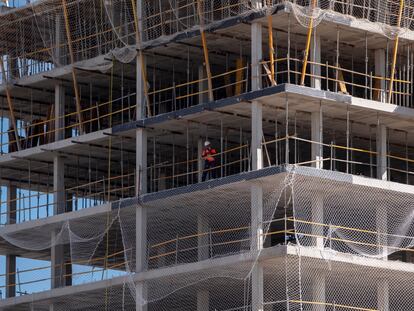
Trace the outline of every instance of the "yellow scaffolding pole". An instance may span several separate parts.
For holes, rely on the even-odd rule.
[[[318,0],[312,0],[311,16],[308,29],[307,39],[303,65],[301,77],[300,85],[304,85],[305,81],[307,67],[309,54],[313,29],[314,18],[313,17],[313,12],[316,6],[316,1]]]
[[[139,24],[137,12],[136,4],[135,0],[131,0],[132,4],[132,8],[134,17],[134,24],[135,28],[136,42],[138,53],[138,61],[140,62],[141,72],[143,80],[143,87],[146,104],[147,115],[150,116],[152,115],[149,98],[147,77],[146,68],[145,64],[144,57],[141,47],[141,41],[139,29]]]
[[[83,121],[81,111],[82,110],[80,102],[80,97],[75,69],[74,66],[75,61],[74,56],[72,44],[71,34],[67,6],[66,0],[62,0],[63,12],[64,13],[65,25],[66,34],[68,42],[68,47],[71,61],[72,69],[72,77],[74,90],[75,94],[76,108],[78,117],[79,125],[79,130],[82,135],[83,131]]]
[[[273,30],[272,15],[270,11],[269,14],[267,18],[268,28],[269,51],[269,53],[271,78],[271,83],[272,85],[276,85],[275,78],[275,55],[273,39]],[[268,5],[270,9],[270,0]]]
[[[10,114],[10,117],[12,125],[15,135],[15,139],[17,147],[17,150],[20,151],[21,147],[20,140],[17,128],[17,125],[14,113],[13,105],[11,97],[9,88],[7,84],[6,73],[5,74],[4,64],[2,56],[0,56],[0,70],[2,74],[3,78],[3,82],[5,83],[5,87],[6,97]]]
[[[393,86],[395,78],[395,70],[397,58],[399,42],[399,36],[397,32],[397,35],[394,46],[393,58],[392,65],[389,89],[389,95],[388,102],[391,103],[392,101]],[[405,5],[405,0],[400,0],[400,5],[398,19],[397,23],[397,27],[400,28],[401,24],[402,17],[404,5]]]
[[[209,101],[214,101],[213,89],[212,78],[211,69],[209,59],[208,49],[204,30],[204,20],[202,12],[202,5],[201,0],[197,0],[197,7],[199,18],[200,26],[200,30],[203,48],[204,57],[206,72],[207,73],[208,87]]]

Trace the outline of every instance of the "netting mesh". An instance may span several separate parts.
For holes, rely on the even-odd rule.
[[[1,80],[10,80],[41,73],[71,63],[71,53],[75,62],[80,62],[79,66],[87,66],[81,62],[99,56],[108,55],[124,62],[132,62],[135,57],[136,33],[137,29],[140,40],[147,41],[155,40],[164,41],[180,33],[198,29],[201,21],[207,29],[232,18],[259,12],[266,14],[273,13],[277,5],[284,4],[290,7],[299,23],[305,27],[317,27],[327,14],[343,14],[353,17],[355,21],[366,20],[373,22],[363,26],[393,38],[412,28],[414,9],[412,1],[404,1],[402,8],[400,0],[374,1],[322,0],[318,1],[302,0],[287,1],[275,0],[241,1],[237,0],[162,0],[158,1],[92,0],[81,1],[77,0],[62,1],[58,0],[35,1],[21,9],[1,12],[0,31],[0,53],[3,57],[6,69]],[[100,69],[99,65],[91,63],[89,69]],[[133,5],[137,5],[137,10],[133,10]]]
[[[42,310],[52,303],[57,310],[135,310],[137,305],[153,310],[246,310],[262,304],[264,310],[383,310],[386,304],[390,310],[409,309],[413,299],[409,293],[413,278],[412,272],[404,261],[409,261],[413,239],[412,193],[403,189],[396,191],[386,183],[334,172],[302,167],[288,166],[279,174],[226,184],[208,189],[192,186],[191,191],[171,196],[146,195],[143,202],[127,200],[114,205],[112,211],[97,213],[77,219],[56,223],[51,231],[47,225],[30,229],[31,241],[27,242],[27,231],[9,232],[1,237],[15,247],[40,253],[60,252],[63,259],[56,267],[50,267],[49,275],[55,284],[78,285],[79,294],[20,304],[22,310]],[[32,291],[36,291],[36,283],[45,278],[44,270],[28,271]],[[62,268],[66,264],[71,264],[69,268]]]

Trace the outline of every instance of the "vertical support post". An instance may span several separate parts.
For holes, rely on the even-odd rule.
[[[139,196],[139,195],[147,192],[147,131],[143,128],[138,128],[136,131],[136,195]],[[145,118],[145,106],[149,117],[151,113],[149,106],[149,101],[147,89],[146,64],[145,58],[140,49],[137,58],[136,83],[136,116],[137,120]],[[137,1],[135,8],[135,0],[132,0],[133,4],[137,46],[140,48],[140,44],[142,39],[139,30],[142,26],[141,22],[143,9],[142,7],[142,1]]]
[[[60,230],[53,230],[51,233],[51,288],[56,288],[71,285],[72,281],[71,273],[72,269],[71,265],[66,263],[65,257],[70,251],[69,245],[63,245],[61,241],[58,240],[58,235]],[[66,212],[67,204],[66,205],[65,188],[64,163],[64,159],[57,155],[54,157],[53,168],[54,169],[53,176],[53,185],[54,207],[54,215],[62,214]]]
[[[7,255],[6,258],[6,298],[15,297],[16,293],[16,255]],[[16,205],[17,190],[16,186],[9,183],[7,186],[7,224],[16,224]]]
[[[0,71],[2,74],[2,80],[5,85],[6,98],[9,110],[10,116],[10,121],[12,125],[14,131],[15,137],[15,141],[17,146],[17,150],[20,151],[21,150],[21,146],[20,139],[17,127],[17,124],[14,112],[14,109],[11,96],[9,87],[8,86],[7,76],[5,71],[4,64],[2,56],[0,56]]]
[[[380,90],[381,91],[376,91],[372,93],[377,94],[378,94],[375,99],[380,101],[381,102],[385,102],[386,100],[386,79],[385,81],[386,73],[386,53],[385,49],[379,49],[374,51],[375,59],[375,76],[383,78],[375,81],[379,81],[370,87],[379,88]]]
[[[389,94],[388,103],[392,103],[393,84],[394,84],[396,65],[398,52],[399,42],[399,33],[397,33],[395,42],[394,47],[392,64],[391,69],[391,73],[389,89]],[[405,3],[405,0],[400,0],[399,14],[398,16],[397,27],[400,28],[401,24],[402,16]]]
[[[311,161],[315,161],[311,165],[316,168],[322,169],[323,167],[323,123],[322,107],[320,104],[318,111],[312,112],[311,115],[311,133],[312,139],[311,137],[312,142],[311,151],[312,156]]]
[[[264,236],[263,233],[263,190],[261,184],[251,184],[251,189],[251,248],[250,246],[252,252],[259,252],[263,247]],[[255,261],[255,264],[252,270],[251,274],[252,290],[252,311],[263,311],[263,289],[264,285],[263,278],[263,266],[259,261]]]
[[[269,66],[270,66],[271,79],[271,83],[272,85],[276,85],[275,78],[275,55],[273,39],[273,24],[272,20],[273,20],[271,12],[269,12],[269,14],[267,18],[268,28],[269,51],[269,58],[270,62]]]
[[[261,90],[262,86],[261,62],[263,57],[262,54],[262,25],[256,21],[251,24],[251,43],[252,65],[252,71],[251,75],[252,83],[252,91]]]
[[[197,176],[199,184],[201,181],[202,183],[203,168],[204,170],[203,163],[202,153],[203,149],[203,142],[202,138],[199,138],[197,144],[197,162],[198,172]]]
[[[137,105],[137,116],[138,114],[138,106],[144,111],[139,115],[145,115],[144,103],[146,103],[147,117],[152,115],[150,106],[150,102],[148,92],[148,84],[146,66],[145,58],[143,54],[142,47],[142,42],[143,38],[140,29],[143,29],[142,22],[143,9],[142,6],[142,1],[135,2],[135,0],[131,0],[132,4],[133,13],[136,39],[136,46],[138,50],[137,61],[137,76],[141,76],[141,79],[137,80],[137,96],[138,94],[138,89],[141,89],[144,96],[140,98],[141,102],[140,105]],[[137,98],[138,101],[138,95]]]
[[[252,104],[252,169],[255,170],[263,168],[262,141],[262,135],[263,131],[262,126],[262,104],[255,100]],[[253,91],[261,89],[261,65],[260,63],[262,59],[262,27],[260,23],[253,22],[251,26],[251,41],[252,63],[252,89]]]
[[[147,266],[147,212],[146,208],[139,204],[136,209],[136,239],[135,272],[138,273],[145,271]],[[136,311],[147,311],[147,286],[144,280],[136,285]]]
[[[9,183],[7,187],[7,224],[15,224],[17,219],[17,214],[16,216],[17,210],[17,204],[16,200],[17,196],[17,187],[11,183]]]
[[[55,86],[55,90],[54,115],[55,121],[54,123],[55,131],[54,135],[55,141],[63,140],[65,137],[65,117],[64,119],[65,113],[65,90],[63,85],[59,84]]]
[[[210,310],[209,305],[210,296],[209,291],[203,290],[201,290],[197,292],[197,311],[208,311]]]
[[[325,283],[326,282],[325,277],[324,271],[318,271],[320,272],[314,274],[313,284],[312,289],[312,301],[316,303],[312,305],[312,311],[325,311],[326,309],[326,305],[324,304],[326,300],[326,296]],[[322,303],[320,304],[317,303]]]
[[[384,279],[380,279],[378,283],[377,292],[377,307],[378,311],[389,311],[389,285],[388,280]]]
[[[252,104],[252,143],[252,169],[254,170],[263,169],[263,159],[262,136],[263,131],[262,126],[262,104],[255,100]]]
[[[314,34],[312,41],[311,56],[311,61],[315,64],[312,64],[311,69],[312,78],[311,79],[311,87],[321,90],[321,64],[320,66],[321,61],[321,39],[319,35],[315,29]]]
[[[143,29],[142,24],[143,2],[139,1],[131,0],[133,9],[136,35],[136,44],[138,49],[136,79],[137,98],[136,109],[136,113],[137,121],[145,117],[145,108],[146,106],[147,116],[151,116],[150,103],[148,93],[148,85],[146,71],[146,62],[143,54],[141,45],[142,39],[142,34],[139,29]],[[136,209],[136,227],[135,238],[136,242],[135,267],[135,272],[139,273],[145,270],[147,266],[147,210],[140,204]],[[147,191],[147,131],[143,128],[138,128],[136,134],[136,195],[139,196]],[[136,311],[145,311],[148,309],[147,298],[147,284],[143,281],[136,284]]]
[[[252,252],[257,252],[261,250],[263,246],[263,190],[261,185],[251,185],[251,244],[250,248]],[[252,104],[252,170],[257,170],[263,168],[262,139],[263,132],[262,123],[262,104],[255,100]],[[262,27],[260,23],[253,22],[251,26],[251,43],[252,65],[252,91],[259,90],[262,88],[261,66],[262,56]],[[256,261],[251,273],[251,277],[252,311],[259,311],[263,310],[263,267],[260,262]],[[257,0],[255,2],[256,6],[260,5]]]
[[[313,29],[313,25],[314,21],[313,14],[314,8],[315,10],[317,0],[312,0],[311,7],[311,13],[310,11],[311,16],[309,24],[307,37],[305,53],[304,57],[304,61],[302,69],[302,73],[301,78],[300,85],[304,85],[305,81],[307,66],[309,56],[309,52],[310,48],[312,35]]]
[[[200,30],[202,42],[204,58],[204,60],[207,76],[209,101],[214,101],[213,89],[212,78],[210,63],[207,44],[206,39],[204,28],[204,18],[203,14],[204,14],[202,6],[202,0],[197,0],[197,8],[199,19],[200,26]]]
[[[146,129],[142,128],[138,128],[136,131],[136,189],[136,197],[147,192],[147,133]]]
[[[208,259],[210,256],[210,236],[205,233],[209,232],[209,222],[208,218],[203,215],[198,214],[197,219],[198,234],[203,234],[198,236],[198,260],[200,261]],[[209,300],[210,294],[208,290],[201,289],[197,291],[197,311],[209,311]]]
[[[318,191],[317,190],[311,199],[312,211],[312,228],[313,244],[317,249],[324,250],[324,225],[323,227],[324,219],[324,206],[323,193]]]
[[[387,167],[387,130],[386,126],[380,123],[379,119],[378,118],[377,127],[376,147],[377,149],[377,178],[383,180],[388,180]]]
[[[376,211],[376,219],[378,252],[378,255],[382,256],[383,261],[387,261],[388,259],[388,220],[387,207],[382,202],[378,202],[376,206],[377,206]]]
[[[65,24],[66,35],[68,43],[68,47],[70,56],[71,65],[73,66],[71,71],[75,96],[77,114],[78,116],[79,126],[79,130],[81,134],[84,134],[83,125],[82,110],[80,100],[80,95],[78,87],[77,78],[74,65],[75,63],[74,53],[73,50],[71,34],[69,17],[66,0],[62,0],[63,14],[64,14]]]
[[[209,222],[208,218],[203,215],[199,214],[197,217],[197,225],[199,237],[198,235],[198,260],[201,261],[209,258],[210,247],[210,243],[209,234],[207,234],[209,231]]]
[[[205,71],[203,66],[199,66],[198,71],[198,80],[199,78],[198,87],[199,92],[198,99],[198,104],[205,103],[208,101],[208,93],[207,95],[205,91],[208,90],[208,85],[206,80],[205,79]]]

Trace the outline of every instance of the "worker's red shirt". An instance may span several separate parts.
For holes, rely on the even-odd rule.
[[[209,162],[211,162],[215,161],[214,155],[217,154],[216,150],[210,147],[206,148],[204,148],[202,152],[202,158]]]

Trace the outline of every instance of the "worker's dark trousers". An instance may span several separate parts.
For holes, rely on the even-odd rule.
[[[203,173],[202,177],[202,181],[206,181],[208,179],[215,179],[216,177],[215,161],[205,161]]]

